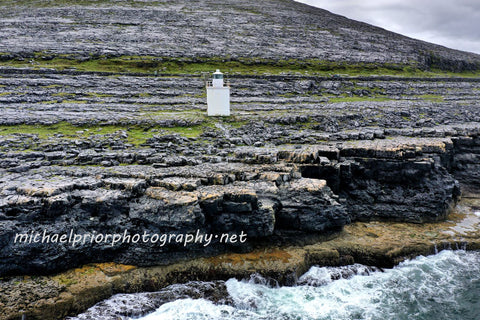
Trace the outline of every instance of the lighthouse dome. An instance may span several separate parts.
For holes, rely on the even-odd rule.
[[[216,72],[213,73],[213,79],[223,79],[223,73],[219,71],[221,70],[217,69]]]

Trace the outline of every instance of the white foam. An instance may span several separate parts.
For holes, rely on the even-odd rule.
[[[317,286],[325,285],[331,282],[332,282],[332,278],[331,273],[328,269],[329,268],[325,268],[312,267],[310,270],[299,278],[299,283]]]
[[[141,318],[143,320],[183,320],[187,319],[192,320],[222,320],[229,317],[235,310],[233,307],[225,306],[215,306],[212,302],[202,299],[181,299],[165,304],[160,307],[153,313]]]
[[[459,302],[466,293],[473,295],[472,301],[475,302],[480,290],[480,253],[460,251],[442,251],[435,256],[421,257],[402,263],[393,269],[372,273],[370,269],[359,265],[339,268],[323,268],[313,267],[300,278],[307,284],[290,287],[271,287],[257,277],[250,281],[240,281],[233,279],[226,281],[227,289],[236,307],[214,305],[211,301],[184,299],[165,304],[154,313],[143,318],[143,320],[155,320],[186,319],[190,320],[209,319],[264,320],[287,319],[317,320],[338,319],[425,319],[462,318],[459,312],[467,313],[463,318],[475,318],[470,313],[476,314],[480,311],[466,301],[466,307],[460,307]],[[464,289],[473,283],[478,284],[477,291]],[[332,275],[342,274],[340,280],[332,281]]]

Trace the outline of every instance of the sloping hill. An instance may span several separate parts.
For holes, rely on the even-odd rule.
[[[269,63],[280,60],[284,64],[300,62],[312,65],[333,62],[346,65],[359,63],[391,66],[406,65],[423,69],[435,68],[453,71],[480,69],[480,55],[458,51],[416,40],[316,8],[289,0],[226,0],[126,1],[78,1],[60,0],[56,1],[4,1],[0,5],[0,45],[1,59],[7,61],[20,56],[32,58],[49,59],[57,55],[81,60],[99,57],[126,56],[153,56],[157,59],[175,59],[198,60],[204,58],[217,58],[247,63]]]

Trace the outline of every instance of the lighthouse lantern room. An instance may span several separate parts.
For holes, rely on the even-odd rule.
[[[230,88],[229,83],[224,81],[223,72],[222,74],[218,68],[214,74],[213,72],[213,77],[212,81],[208,81],[206,85],[207,95],[207,116],[230,116]]]

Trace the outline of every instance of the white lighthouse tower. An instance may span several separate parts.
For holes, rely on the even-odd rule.
[[[230,87],[228,82],[224,84],[223,72],[222,74],[218,68],[214,74],[213,72],[213,79],[211,82],[207,82],[206,88],[207,92],[207,116],[230,116]]]

